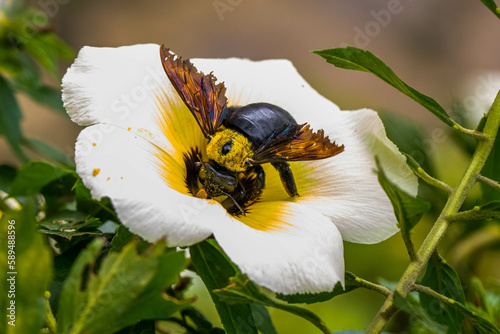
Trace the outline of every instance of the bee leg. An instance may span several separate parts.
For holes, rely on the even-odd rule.
[[[254,170],[257,175],[257,187],[260,191],[259,194],[265,186],[265,173],[263,168],[259,165],[258,165],[254,167]]]
[[[290,197],[294,197],[299,196],[298,191],[297,193],[297,188],[290,165],[286,162],[275,162],[271,163],[273,166],[279,173],[281,181],[286,191]]]

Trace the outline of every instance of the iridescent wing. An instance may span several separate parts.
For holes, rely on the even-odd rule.
[[[315,160],[327,158],[334,156],[340,153],[344,150],[344,145],[339,146],[335,142],[331,142],[328,136],[325,137],[323,129],[313,132],[310,128],[309,124],[305,123],[288,126],[274,133],[259,147],[254,151],[254,155],[252,159],[254,164],[261,164],[270,162],[287,161],[296,161]]]
[[[216,84],[216,77],[211,73],[207,75],[198,71],[194,65],[189,60],[185,60],[173,54],[163,45],[160,48],[160,54],[163,67],[170,81],[178,93],[197,121],[204,135],[208,138],[215,133],[220,126],[225,116],[227,100],[225,93],[226,89],[223,83]]]

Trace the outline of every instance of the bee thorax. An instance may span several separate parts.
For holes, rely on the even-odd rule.
[[[214,161],[218,164],[233,172],[243,172],[247,169],[248,165],[247,161],[251,161],[253,154],[252,146],[250,142],[246,137],[239,133],[230,129],[224,129],[224,130],[216,132],[211,140],[207,145],[207,152],[208,158]]]

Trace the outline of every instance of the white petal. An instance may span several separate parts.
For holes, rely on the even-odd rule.
[[[344,240],[360,243],[376,243],[384,240],[398,232],[396,217],[389,199],[379,184],[377,176],[374,172],[375,165],[373,157],[377,156],[387,176],[392,182],[411,195],[416,196],[418,184],[417,178],[411,171],[397,148],[386,136],[384,128],[377,114],[369,109],[353,111],[343,111],[339,113],[343,116],[330,123],[324,122],[325,132],[330,134],[337,133],[342,133],[341,140],[345,147],[345,151],[336,157],[312,163],[313,170],[305,161],[299,168],[308,169],[308,181],[303,182],[304,187],[310,187],[307,191],[312,196],[303,195],[297,202],[310,205],[331,218],[342,234]]]
[[[108,123],[125,128],[147,128],[150,132],[155,130],[157,108],[155,108],[156,94],[159,88],[170,91],[171,87],[165,74],[160,61],[159,46],[155,44],[146,44],[114,48],[82,47],[78,56],[63,78],[62,82],[63,92],[62,96],[65,107],[72,120],[80,125],[90,125],[100,123]]]
[[[149,241],[154,241],[165,238],[170,246],[184,246],[193,244],[206,238],[212,234],[212,226],[222,219],[228,219],[226,211],[217,203],[193,197],[174,190],[186,175],[181,172],[177,176],[180,180],[167,180],[173,184],[168,185],[161,172],[156,154],[158,148],[149,141],[138,135],[128,131],[108,125],[94,125],[83,130],[79,136],[76,145],[76,159],[77,171],[84,183],[91,191],[93,197],[99,199],[105,196],[109,197],[122,223],[135,233]]]
[[[306,293],[316,293],[324,291],[331,291],[338,282],[344,283],[344,272],[343,247],[341,235],[328,218],[307,207],[288,202],[260,202],[253,205],[247,217],[239,218],[241,222],[235,219],[229,222],[223,221],[213,234],[223,249],[234,263],[253,281],[274,291],[285,294]],[[260,228],[253,228],[249,226],[257,226]]]

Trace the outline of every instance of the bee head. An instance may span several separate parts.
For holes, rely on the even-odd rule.
[[[207,145],[207,152],[208,158],[214,161],[218,164],[233,172],[245,172],[253,155],[252,145],[246,137],[239,133],[230,129],[225,129],[215,133]]]
[[[214,197],[219,196],[225,193],[230,193],[234,191],[238,185],[238,181],[236,177],[233,173],[219,169],[222,169],[213,165],[209,162],[210,163],[202,163],[199,173],[199,179],[203,184],[206,192],[209,197]]]

